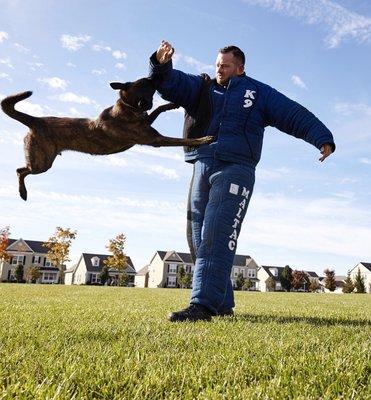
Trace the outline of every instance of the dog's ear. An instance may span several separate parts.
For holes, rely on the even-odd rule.
[[[123,83],[119,82],[111,82],[110,85],[114,90],[124,90],[124,91],[128,90],[132,83],[130,82]]]

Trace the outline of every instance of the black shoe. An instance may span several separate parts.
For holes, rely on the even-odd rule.
[[[197,321],[201,320],[206,321],[210,321],[212,317],[212,312],[208,310],[205,306],[197,304],[191,304],[188,308],[175,312],[171,312],[168,316],[168,320],[172,322],[193,321]]]
[[[228,309],[218,312],[218,316],[223,317],[230,317],[234,316],[234,312],[232,308],[231,308],[229,309]]]

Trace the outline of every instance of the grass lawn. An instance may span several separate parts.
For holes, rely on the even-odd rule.
[[[236,292],[236,318],[214,318],[212,322],[182,323],[171,323],[166,320],[167,312],[185,307],[189,296],[189,290],[123,288],[111,287],[0,284],[0,399],[226,399],[371,399],[371,295],[343,295],[325,294]]]

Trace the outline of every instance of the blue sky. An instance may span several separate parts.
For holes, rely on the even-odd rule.
[[[117,100],[117,93],[109,87],[109,82],[134,80],[147,74],[148,58],[164,38],[177,49],[173,59],[177,69],[196,74],[206,72],[212,75],[218,48],[235,43],[245,51],[247,58],[246,73],[276,88],[313,111],[333,132],[337,146],[337,152],[323,163],[318,163],[319,153],[314,147],[271,128],[266,129],[262,159],[257,168],[257,178],[253,197],[240,235],[237,253],[251,255],[259,264],[285,266],[314,270],[321,274],[326,267],[335,268],[337,274],[343,274],[360,261],[371,261],[371,5],[369,1],[287,0],[181,1],[48,1],[0,1],[0,97],[26,90],[33,90],[32,97],[18,105],[19,109],[34,115],[94,117]],[[67,152],[58,158],[47,173],[26,177],[29,199],[25,202],[19,198],[15,170],[24,165],[22,142],[26,127],[0,113],[0,227],[10,226],[13,238],[46,240],[59,225],[79,231],[71,250],[72,263],[76,262],[81,252],[105,253],[107,241],[122,232],[127,236],[126,250],[137,270],[147,264],[156,250],[187,251],[185,213],[187,193],[193,166],[184,163],[182,148],[154,148],[137,146],[125,153],[103,157]],[[162,134],[181,137],[183,116],[181,109],[161,115],[154,125]],[[163,101],[157,96],[154,103],[159,104]]]

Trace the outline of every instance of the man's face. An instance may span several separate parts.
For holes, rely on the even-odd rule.
[[[216,60],[216,79],[218,84],[223,85],[227,84],[230,78],[234,76],[242,74],[244,71],[244,67],[239,60],[235,58],[232,52],[227,53],[219,53]]]

